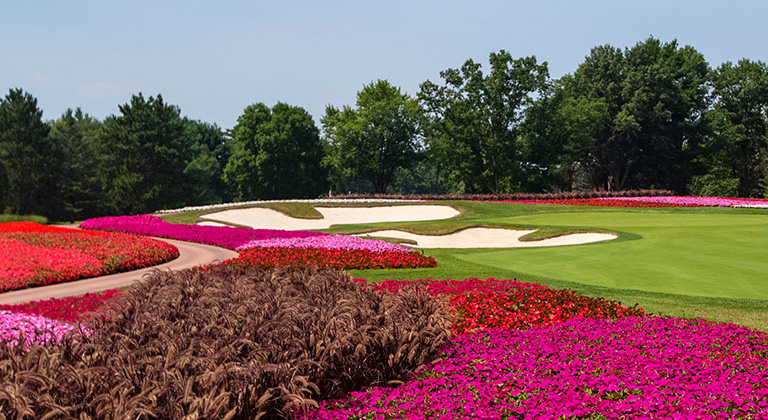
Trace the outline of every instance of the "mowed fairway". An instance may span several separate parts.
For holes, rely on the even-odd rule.
[[[501,249],[426,249],[424,253],[438,258],[439,266],[431,269],[353,271],[353,275],[375,282],[389,278],[415,279],[428,277],[433,279],[478,277],[517,278],[559,288],[570,288],[584,294],[619,300],[626,304],[638,303],[650,312],[685,318],[704,318],[715,321],[732,322],[768,331],[768,221],[768,210],[721,208],[684,208],[638,209],[450,201],[445,203],[462,211],[462,215],[454,219],[430,222],[370,225],[336,226],[331,231],[341,233],[397,228],[423,234],[440,234],[471,226],[486,226],[525,229],[539,228],[544,236],[576,231],[616,232],[619,237],[615,240],[591,244],[558,247]]]
[[[554,213],[491,219],[487,222],[516,225],[559,226],[606,229],[619,232],[618,240],[589,245],[485,251],[457,257],[465,260],[494,267],[510,269],[532,275],[620,289],[633,289],[656,292],[716,297],[768,299],[768,216],[744,214],[693,214],[625,211],[614,212]]]

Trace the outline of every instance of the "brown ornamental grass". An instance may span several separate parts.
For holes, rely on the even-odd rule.
[[[198,420],[288,418],[299,410],[315,407],[319,400],[340,397],[350,391],[401,380],[417,368],[434,360],[450,335],[451,321],[444,305],[423,291],[414,289],[396,293],[375,291],[361,286],[343,271],[313,268],[268,270],[225,264],[205,271],[197,269],[174,272],[156,272],[136,289],[122,297],[102,315],[83,324],[92,334],[72,333],[58,346],[7,347],[0,342],[0,419],[171,419]]]

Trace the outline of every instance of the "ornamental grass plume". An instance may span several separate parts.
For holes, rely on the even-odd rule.
[[[64,336],[59,346],[32,345],[26,350],[0,345],[0,417],[27,420],[49,418],[138,419],[267,419],[288,417],[297,407],[314,408],[321,399],[336,398],[369,385],[404,379],[439,356],[439,350],[449,341],[451,320],[442,303],[422,291],[413,290],[403,293],[382,293],[362,288],[343,271],[307,268],[271,270],[231,265],[171,272],[156,272],[137,288],[123,293],[117,306],[82,323],[96,333],[87,336],[76,331]]]

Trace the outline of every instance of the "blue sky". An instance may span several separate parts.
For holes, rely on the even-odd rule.
[[[327,104],[339,106],[354,103],[356,93],[363,85],[381,77],[414,95],[423,80],[438,81],[441,69],[460,66],[468,57],[486,64],[489,52],[505,49],[515,56],[536,55],[539,60],[549,62],[551,76],[559,77],[574,70],[593,46],[607,44],[626,48],[652,35],[664,41],[675,39],[700,50],[712,66],[745,58],[768,61],[768,2],[761,1],[617,0],[551,1],[397,1],[192,1],[0,1],[0,89],[23,88],[36,96],[47,120],[58,117],[67,107],[78,107],[99,118],[118,113],[118,105],[128,101],[132,93],[161,94],[170,103],[180,106],[183,115],[216,123],[225,128],[232,127],[245,106],[258,101],[271,105],[279,101],[304,107],[318,122]]]

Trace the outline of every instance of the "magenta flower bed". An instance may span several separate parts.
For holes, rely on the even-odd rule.
[[[659,203],[686,206],[692,205],[697,206],[725,207],[744,206],[768,206],[768,199],[735,198],[721,197],[687,196],[642,196],[638,197],[623,197],[597,198],[597,200],[609,200],[628,201],[652,203]]]
[[[34,343],[45,345],[46,344],[58,343],[64,335],[74,329],[75,325],[68,323],[54,320],[36,315],[21,313],[16,313],[3,310],[0,310],[0,341],[5,341],[8,346],[15,346],[20,344],[28,346]]]
[[[256,240],[282,238],[297,238],[326,235],[325,233],[310,231],[294,231],[208,226],[177,224],[172,224],[165,221],[156,216],[148,215],[104,217],[85,220],[79,227],[85,229],[131,233],[142,235],[160,237],[217,246],[234,250],[238,247],[250,241]]]
[[[351,419],[516,419],[699,419],[764,418],[768,408],[768,334],[729,324],[722,325],[700,320],[651,318],[624,318],[617,320],[574,319],[554,326],[523,331],[493,329],[457,337],[447,349],[447,358],[427,367],[411,380],[396,388],[376,387],[350,394],[348,399],[321,403],[321,408],[305,418],[332,420]]]
[[[395,244],[380,240],[366,239],[354,236],[336,235],[327,235],[323,236],[315,236],[295,238],[280,238],[257,240],[251,241],[237,248],[237,250],[242,250],[259,247],[306,248],[343,249],[364,250],[375,252],[413,252],[413,249],[401,245]]]

